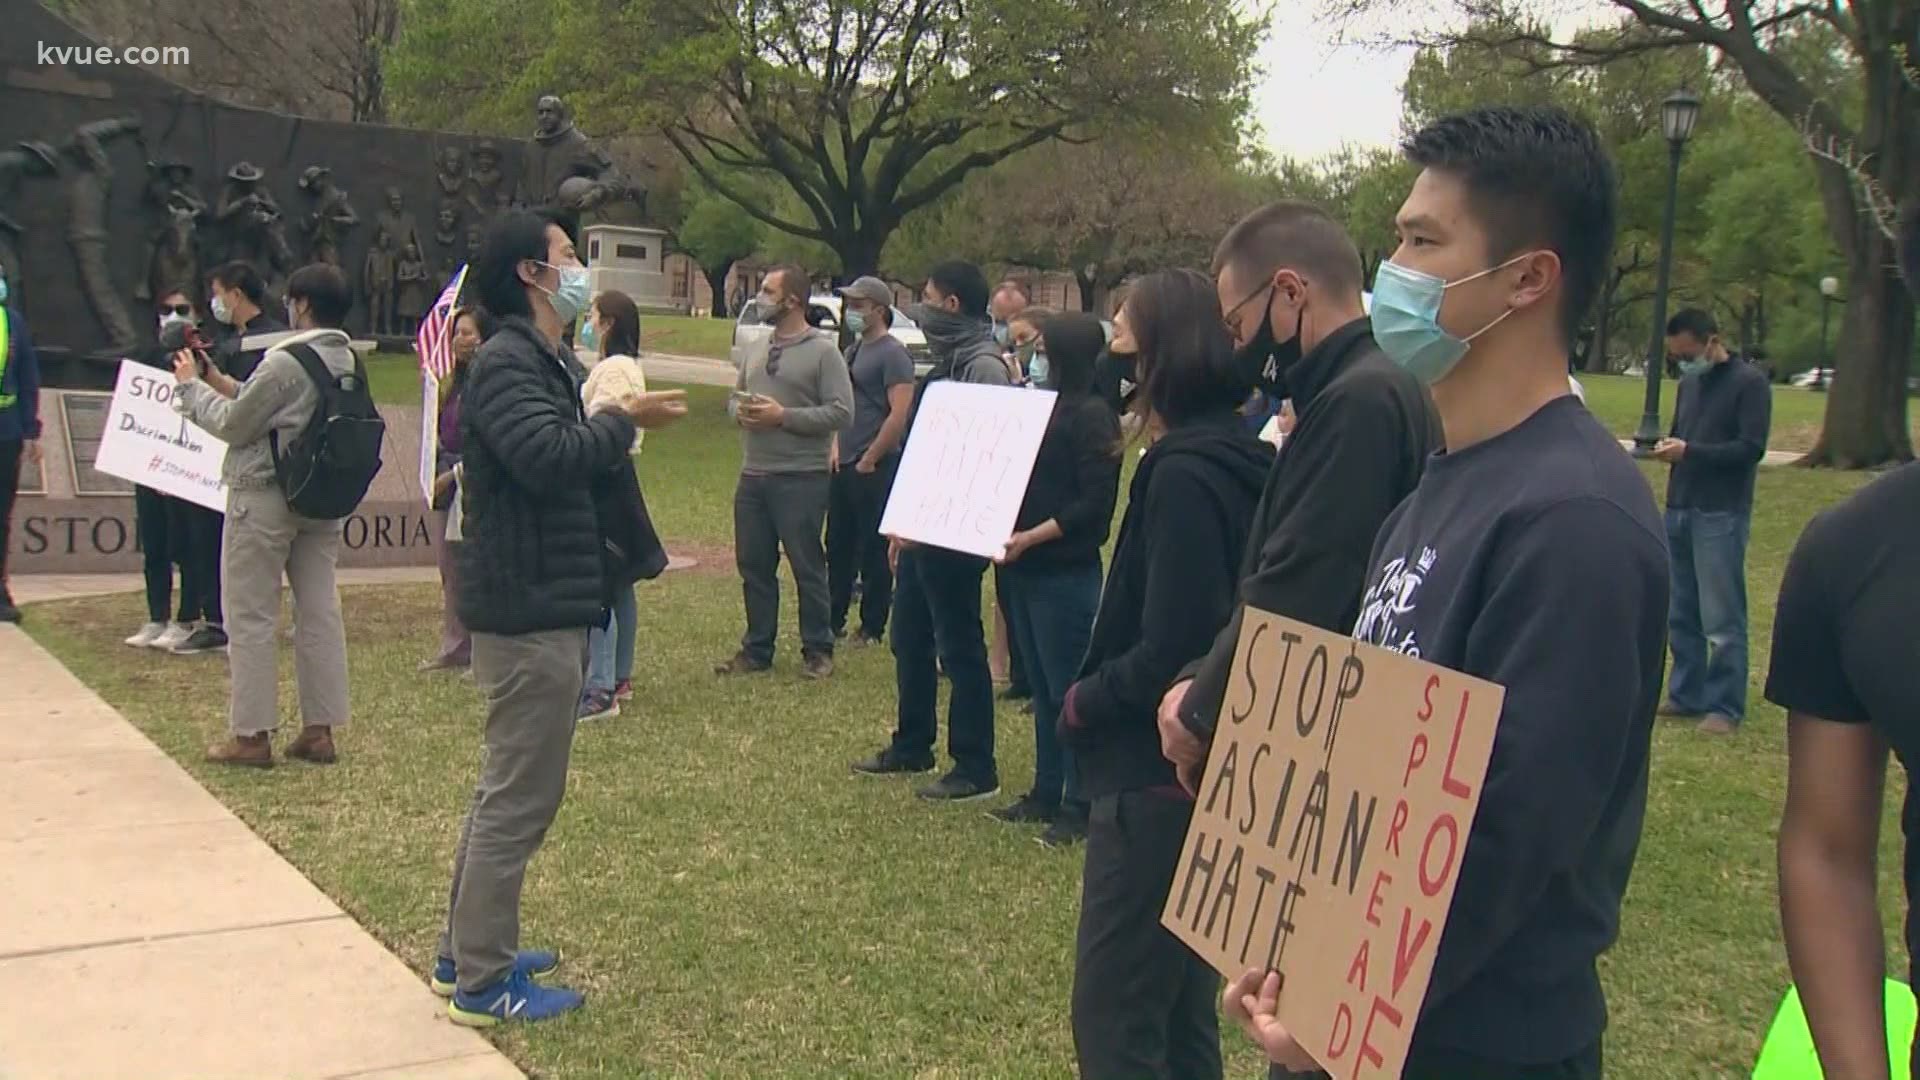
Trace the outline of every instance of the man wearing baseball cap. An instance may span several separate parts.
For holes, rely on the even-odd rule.
[[[837,291],[845,299],[843,321],[853,340],[844,353],[853,387],[854,404],[852,424],[840,434],[826,531],[832,622],[836,637],[845,635],[856,576],[863,584],[856,644],[877,644],[885,635],[893,595],[886,543],[877,533],[892,483],[913,405],[914,363],[904,345],[890,333],[893,318],[892,291],[877,277],[863,276]]]

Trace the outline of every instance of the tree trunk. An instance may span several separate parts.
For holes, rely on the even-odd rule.
[[[833,245],[833,249],[839,258],[841,279],[843,284],[861,276],[878,276],[881,253],[892,230],[889,226],[886,230],[871,229],[849,236],[844,236]]]
[[[1857,245],[1848,276],[1848,293],[1834,350],[1835,375],[1828,389],[1824,428],[1816,445],[1801,461],[1802,465],[1857,469],[1913,459],[1907,412],[1907,381],[1914,343],[1915,306],[1894,266],[1890,247],[1878,232],[1870,229],[1866,242]]]
[[[1096,298],[1095,293],[1096,283],[1093,275],[1077,268],[1073,272],[1079,292],[1081,312],[1091,314],[1096,313]]]
[[[728,318],[738,313],[731,311],[726,292],[727,279],[736,261],[729,259],[715,267],[702,266],[701,271],[709,286],[712,298],[712,318]]]
[[[1590,374],[1605,374],[1610,372],[1610,352],[1614,302],[1621,276],[1611,273],[1606,280],[1597,308],[1592,345],[1586,358],[1585,371]]]

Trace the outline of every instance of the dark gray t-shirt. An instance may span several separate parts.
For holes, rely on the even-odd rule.
[[[853,421],[841,438],[840,460],[846,464],[856,463],[873,443],[891,410],[887,392],[893,387],[912,384],[914,380],[913,362],[905,346],[890,334],[870,343],[856,341],[845,353],[854,395]]]

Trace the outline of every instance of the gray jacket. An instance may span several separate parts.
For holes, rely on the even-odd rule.
[[[256,489],[274,486],[277,482],[269,433],[277,432],[283,449],[305,429],[319,403],[319,392],[296,358],[285,349],[300,342],[309,345],[335,375],[351,373],[356,363],[346,332],[334,329],[317,329],[296,334],[274,347],[230,401],[199,380],[182,386],[173,398],[174,409],[228,445],[221,475],[230,489]]]

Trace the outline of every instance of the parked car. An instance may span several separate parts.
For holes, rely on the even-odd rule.
[[[923,378],[932,368],[933,364],[924,333],[901,309],[894,307],[890,334],[905,345],[913,361],[916,378]],[[750,300],[742,306],[732,333],[730,358],[737,371],[744,362],[747,345],[766,339],[771,328],[760,322],[757,300]],[[809,299],[808,321],[817,328],[837,333],[841,325],[842,299],[839,295],[816,295]]]
[[[1828,368],[1812,368],[1794,375],[1787,382],[1792,387],[1802,389],[1810,389],[1830,385],[1833,380],[1835,373],[1834,369]]]

